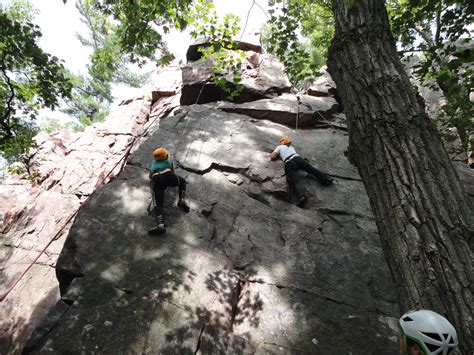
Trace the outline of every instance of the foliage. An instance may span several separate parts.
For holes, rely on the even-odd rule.
[[[77,34],[78,38],[84,46],[92,48],[93,52],[90,57],[91,61],[89,68],[90,74],[105,81],[117,83],[122,83],[134,87],[138,87],[142,85],[146,74],[140,76],[130,71],[127,66],[131,62],[122,55],[123,48],[120,46],[121,40],[119,30],[119,24],[112,22],[107,15],[97,12],[95,6],[96,0],[77,0],[76,6],[81,15],[81,21],[85,24],[89,31],[89,39]]]
[[[6,172],[11,175],[19,175],[23,178],[30,182],[33,185],[39,185],[44,179],[38,171],[32,171],[30,170],[28,171],[24,168],[28,166],[26,166],[17,162],[15,162],[7,167]]]
[[[191,0],[176,1],[172,0],[157,1],[151,0],[132,1],[126,0],[90,0],[96,10],[106,17],[110,16],[116,21],[116,39],[122,55],[127,55],[130,61],[141,65],[151,58],[155,59],[156,52],[161,53],[161,58],[157,60],[160,65],[164,65],[173,58],[168,51],[163,39],[163,35],[169,32],[171,28],[182,30],[191,24],[196,28],[192,32],[193,38],[204,37],[209,39],[210,46],[203,50],[203,57],[215,60],[216,64],[212,78],[213,82],[227,92],[230,98],[234,98],[240,91],[238,70],[242,61],[243,54],[237,51],[231,54],[225,50],[236,50],[230,38],[238,32],[238,20],[235,16],[227,15],[220,24],[211,0],[199,0],[195,3]],[[110,63],[101,56],[97,56],[96,63]],[[230,85],[226,79],[226,75],[231,81]]]
[[[67,129],[71,130],[75,132],[80,131],[84,128],[83,125],[80,124],[72,121],[64,122],[60,120],[55,117],[47,117],[43,119],[44,121],[40,126],[41,131],[44,131],[48,133],[52,133],[58,131],[62,129]]]
[[[164,65],[173,59],[163,41],[163,35],[169,32],[171,26],[181,31],[192,23],[195,28],[191,33],[194,38],[205,37],[209,39],[209,46],[203,49],[203,59],[212,58],[216,63],[211,80],[229,94],[232,99],[241,91],[239,71],[244,55],[236,49],[231,39],[239,31],[238,18],[232,15],[226,15],[221,24],[210,0],[200,0],[194,5],[192,0],[177,1],[159,1],[145,0],[137,2],[125,0],[114,1],[110,0],[94,0],[95,8],[105,15],[113,17],[117,22],[117,34],[118,44],[122,51],[128,55],[130,60],[141,65],[149,58],[155,58],[156,50],[162,55],[157,64]],[[230,77],[231,83],[226,80],[225,76]],[[234,50],[231,54],[225,50]]]
[[[199,2],[195,9],[196,12],[195,17],[191,22],[194,28],[190,35],[194,38],[206,38],[208,44],[199,48],[199,50],[202,54],[202,60],[210,59],[214,61],[213,72],[211,79],[213,83],[227,93],[229,100],[233,101],[239,94],[243,88],[239,71],[245,56],[244,52],[238,48],[233,39],[240,30],[239,23],[239,18],[232,14],[227,14],[220,23],[219,18],[212,5],[206,2]]]
[[[111,89],[110,83],[102,82],[93,78],[90,78],[68,72],[69,77],[74,86],[73,87],[71,98],[65,101],[67,108],[61,108],[61,111],[76,118],[83,127],[90,125],[94,122],[98,122],[104,119],[108,113],[109,108],[109,104],[112,100]]]
[[[12,163],[14,164],[9,165],[6,170],[8,174],[13,175],[22,175],[26,173],[25,169],[22,165],[17,163]]]
[[[402,53],[422,52],[422,61],[416,74],[422,83],[436,90],[441,90],[446,101],[436,121],[440,132],[447,141],[457,136],[452,134],[452,127],[456,128],[462,143],[462,150],[467,151],[474,123],[473,103],[469,99],[469,93],[474,86],[472,65],[473,55],[472,43],[469,39],[472,35],[469,30],[470,24],[472,29],[474,6],[471,2],[463,0],[388,0],[387,7],[391,21],[392,31],[402,47]],[[331,5],[328,0],[322,0],[314,2],[307,0],[269,0],[271,21],[262,39],[267,51],[276,54],[286,67],[287,73],[293,84],[300,84],[306,77],[315,73],[326,60],[327,50],[334,32]],[[354,6],[354,1],[344,1],[350,6]]]
[[[301,84],[306,77],[313,75],[325,64],[329,45],[334,32],[334,22],[329,1],[325,0],[314,1],[306,0],[269,0],[270,21],[262,37],[263,46],[268,52],[276,54],[285,66],[290,81],[295,85]]]
[[[58,105],[60,97],[66,97],[70,95],[71,85],[65,73],[63,65],[58,59],[44,52],[37,44],[41,34],[39,28],[31,22],[35,14],[31,5],[24,1],[13,1],[9,8],[0,8],[0,126],[0,152],[9,164],[16,161],[27,162],[26,152],[33,146],[33,138],[38,130],[34,122],[40,108],[46,107],[53,109]]]
[[[5,144],[1,144],[1,152],[3,157],[7,162],[9,164],[16,162],[23,164],[25,169],[30,173],[30,165],[31,155],[30,151],[35,148],[35,143],[33,139],[39,131],[39,129],[34,121],[30,120],[24,120],[15,127],[15,134],[14,139],[7,140]]]
[[[401,45],[403,53],[408,53],[412,56],[420,51],[421,64],[416,72],[417,76],[423,84],[435,90],[441,90],[446,101],[442,107],[437,122],[443,136],[448,140],[456,137],[449,132],[452,127],[456,128],[462,143],[462,149],[466,151],[469,144],[469,134],[474,131],[473,121],[474,113],[473,105],[469,98],[469,93],[474,85],[472,64],[474,56],[472,41],[472,25],[474,18],[474,6],[472,2],[465,1],[439,0],[425,0],[421,1],[407,0],[390,0],[387,5],[393,33]]]
[[[93,6],[106,17],[111,16],[117,25],[116,32],[116,36],[119,46],[124,54],[128,56],[130,61],[134,63],[144,64],[147,58],[155,58],[156,51],[166,54],[168,53],[166,45],[163,40],[163,35],[169,32],[171,27],[181,30],[185,29],[192,17],[190,17],[193,7],[193,0],[183,0],[179,1],[171,0],[142,0],[138,1],[122,0],[92,0]]]
[[[113,100],[112,91],[112,84],[123,84],[133,87],[140,87],[146,79],[147,74],[137,75],[127,68],[129,61],[121,54],[120,41],[118,35],[118,25],[111,22],[109,18],[104,14],[97,12],[95,6],[95,0],[77,0],[76,6],[81,15],[81,21],[87,26],[89,33],[87,37],[78,34],[77,36],[83,46],[91,48],[90,63],[87,67],[87,76],[77,75],[68,71],[69,78],[73,84],[72,96],[66,102],[67,108],[63,108],[62,112],[77,118],[79,125],[83,127],[102,120],[107,116],[110,104]]]

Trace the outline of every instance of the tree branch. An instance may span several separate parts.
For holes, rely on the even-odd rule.
[[[422,25],[417,25],[415,28],[419,35],[423,38],[430,48],[433,48],[435,45],[431,35],[420,26]]]
[[[439,44],[441,29],[441,14],[443,10],[444,9],[438,9],[437,13],[436,14],[436,26],[435,39],[435,43],[438,44]]]
[[[75,89],[84,93],[91,96],[94,96],[98,93],[94,93],[80,87],[76,87]]]
[[[426,52],[426,50],[420,49],[416,49],[412,48],[410,49],[399,51],[397,51],[397,53],[402,54],[414,52]]]
[[[85,9],[82,1],[78,1],[77,4],[80,9],[78,9],[83,17],[85,18],[89,25],[89,27],[91,31],[94,44],[93,46],[95,51],[99,48],[99,42],[97,34],[88,12]]]
[[[11,94],[6,102],[6,111],[4,115],[2,116],[1,121],[0,123],[4,130],[5,130],[7,138],[8,137],[13,137],[13,133],[10,126],[10,117],[14,110],[12,103],[15,97],[15,92],[14,87],[9,77],[6,72],[6,70],[2,65],[1,69],[3,74],[6,79],[7,84],[11,92]]]

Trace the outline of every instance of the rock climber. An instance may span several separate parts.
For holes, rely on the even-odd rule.
[[[333,182],[333,178],[325,173],[317,169],[310,164],[296,152],[295,148],[291,144],[289,137],[284,136],[279,140],[279,144],[271,154],[270,159],[274,161],[279,158],[283,161],[284,165],[285,173],[291,186],[293,187],[297,195],[298,201],[297,205],[302,207],[308,199],[306,198],[303,179],[298,175],[298,170],[303,170],[313,175],[324,185],[331,185]]]
[[[429,310],[411,310],[406,313],[399,319],[400,335],[400,355],[428,355],[435,354],[446,355],[456,348],[458,344],[457,333],[451,323],[445,318],[436,312]]]
[[[169,153],[167,149],[163,147],[161,147],[154,150],[153,154],[155,159],[150,165],[149,170],[149,177],[151,181],[155,201],[156,205],[155,210],[155,220],[156,226],[148,232],[151,234],[161,234],[166,232],[166,227],[164,221],[163,211],[165,190],[169,187],[178,187],[178,192],[179,198],[177,206],[187,213],[190,209],[185,200],[186,180],[182,177],[175,174],[172,162],[169,158]]]

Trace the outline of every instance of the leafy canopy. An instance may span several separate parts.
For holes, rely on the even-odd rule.
[[[90,62],[87,66],[87,75],[77,75],[68,71],[68,76],[73,84],[72,96],[65,101],[67,108],[62,108],[63,112],[76,118],[80,124],[76,128],[82,128],[94,122],[101,121],[108,115],[110,104],[113,100],[112,91],[112,84],[123,84],[133,87],[141,87],[145,81],[148,74],[135,74],[128,67],[130,62],[128,58],[121,53],[120,40],[118,33],[118,25],[112,22],[108,16],[97,11],[93,0],[76,0],[76,7],[81,15],[81,20],[88,29],[88,36],[76,35],[83,46],[91,48]],[[56,124],[53,120],[50,124]]]
[[[469,145],[474,149],[474,142],[469,142],[469,138],[474,136],[473,104],[469,99],[469,94],[473,87],[473,59],[472,30],[474,2],[465,0],[387,0],[387,6],[393,33],[401,47],[401,54],[418,54],[421,60],[416,75],[422,84],[436,90],[441,90],[445,100],[436,120],[440,133],[448,140],[456,137],[452,132],[452,127],[456,128],[462,143],[461,150],[466,151]],[[301,84],[306,77],[313,75],[326,62],[327,50],[334,32],[331,4],[330,0],[269,0],[271,20],[263,37],[264,45],[268,51],[277,55],[285,65],[289,77],[294,85]],[[349,5],[353,5],[355,1],[344,1]]]
[[[211,78],[212,82],[226,92],[229,100],[234,100],[244,88],[240,83],[241,79],[239,70],[245,57],[244,52],[238,48],[234,40],[240,29],[239,24],[240,19],[232,14],[227,14],[221,22],[212,4],[206,1],[199,1],[195,8],[194,17],[189,21],[193,26],[191,33],[192,38],[206,39],[207,44],[199,48],[204,60],[209,59],[214,62],[213,71]]]
[[[34,121],[40,108],[46,107],[53,109],[58,106],[60,97],[69,97],[71,89],[71,84],[66,75],[64,67],[59,59],[44,52],[37,44],[41,34],[40,30],[32,21],[34,14],[31,6],[17,0],[8,8],[0,6],[0,153],[9,162],[22,160],[22,154],[26,153],[33,144],[33,136],[38,132]]]
[[[181,30],[186,28],[192,18],[190,15],[194,7],[192,0],[162,0],[158,1],[154,0],[138,0],[134,1],[126,0],[93,0],[92,3],[96,10],[106,16],[110,16],[117,22],[116,34],[119,46],[123,54],[126,54],[132,62],[136,62],[143,65],[147,58],[155,58],[157,51],[164,53],[168,53],[166,45],[163,39],[163,35],[169,32],[172,27]]]
[[[270,13],[270,19],[262,37],[264,48],[269,52],[277,55],[285,66],[287,74],[291,82],[295,85],[301,84],[306,77],[314,75],[326,62],[328,48],[334,32],[334,21],[330,1],[326,0],[313,1],[309,0],[269,0]]]
[[[463,151],[467,150],[470,143],[473,147],[474,142],[469,143],[469,137],[474,131],[474,113],[473,104],[469,99],[469,94],[474,86],[473,71],[473,61],[474,57],[472,37],[472,26],[474,18],[474,5],[473,1],[457,0],[389,0],[387,6],[390,17],[392,30],[402,48],[402,52],[412,55],[419,54],[420,64],[416,72],[417,76],[425,86],[441,91],[446,101],[442,107],[437,122],[441,133],[449,141],[457,136],[451,134],[450,128],[455,127],[461,140],[461,147]]]
[[[149,0],[132,1],[126,0],[90,0],[96,10],[106,17],[112,17],[116,24],[116,37],[121,56],[126,55],[131,62],[141,65],[150,59],[156,60],[156,53],[161,54],[157,64],[164,65],[173,59],[168,50],[163,37],[172,28],[183,30],[192,24],[194,28],[191,34],[195,38],[206,38],[210,45],[202,51],[204,59],[212,58],[216,63],[211,80],[225,91],[232,100],[241,91],[239,71],[243,56],[233,45],[232,36],[236,35],[239,29],[238,18],[232,15],[228,15],[221,21],[213,9],[212,0],[184,0],[180,1],[170,0],[159,1]],[[97,64],[111,64],[107,59],[98,55],[95,59]]]
[[[231,38],[239,32],[238,18],[232,15],[227,15],[221,22],[215,11],[211,0],[184,0],[180,1],[170,0],[157,1],[151,0],[130,1],[126,0],[93,0],[94,8],[106,16],[112,16],[117,24],[116,34],[121,52],[127,55],[132,62],[142,64],[148,59],[156,59],[156,52],[160,54],[159,64],[163,65],[168,63],[172,58],[163,39],[164,34],[169,33],[171,28],[183,30],[192,24],[194,29],[190,34],[195,38],[206,38],[210,45],[202,51],[204,59],[213,59],[215,63],[211,80],[225,91],[231,99],[235,98],[241,90],[239,71],[243,58],[243,53],[236,49]]]

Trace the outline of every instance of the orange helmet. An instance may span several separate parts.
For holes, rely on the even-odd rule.
[[[279,141],[280,144],[283,145],[291,144],[291,140],[286,136],[282,137]]]
[[[155,149],[153,153],[154,157],[159,160],[165,160],[167,159],[169,154],[167,149],[165,148],[162,147]]]

